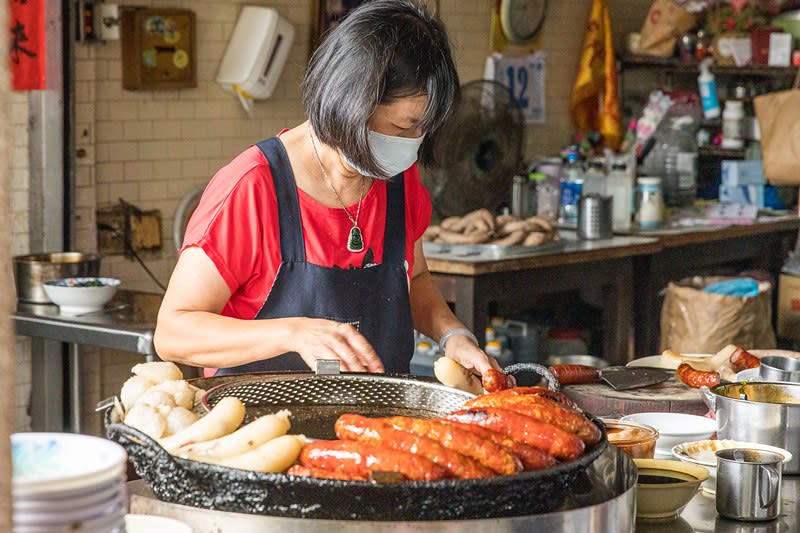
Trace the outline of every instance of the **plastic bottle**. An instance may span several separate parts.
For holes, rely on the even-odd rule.
[[[542,172],[536,171],[528,175],[531,186],[529,190],[530,194],[535,197],[535,212],[530,214],[540,216],[551,222],[555,222],[558,218],[560,199],[560,193],[558,184],[558,180]]]
[[[584,178],[583,169],[579,154],[574,151],[570,151],[567,155],[560,182],[560,207],[559,222],[568,225],[577,225],[578,199],[582,193]]]
[[[662,143],[664,150],[664,163],[662,184],[664,203],[669,206],[683,206],[692,205],[696,196],[697,178],[697,150],[696,137],[693,130],[694,123],[690,116],[673,118],[669,129],[665,131]]]
[[[710,70],[711,58],[707,58],[700,63],[700,74],[698,77],[698,84],[704,115],[707,119],[716,118],[720,116],[721,112],[718,99],[715,78],[713,74]]]
[[[744,146],[743,137],[743,129],[744,109],[742,100],[732,100],[730,99],[725,102],[725,107],[722,116],[722,128],[723,134],[722,147],[730,149],[740,149]]]
[[[510,349],[503,347],[501,341],[497,340],[487,341],[485,348],[485,351],[488,356],[495,358],[501,367],[508,366],[514,362],[513,355]]]
[[[612,223],[614,231],[626,231],[630,229],[631,225],[633,202],[633,183],[624,163],[613,163],[611,170],[606,180],[606,193],[613,197],[612,210]]]
[[[584,180],[581,195],[596,194],[606,196],[606,181],[605,162],[603,158],[593,158],[589,163],[588,167],[584,175]]]

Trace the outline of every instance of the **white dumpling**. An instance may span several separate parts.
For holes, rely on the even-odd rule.
[[[124,422],[128,425],[136,428],[154,439],[158,439],[162,437],[166,430],[167,426],[165,418],[159,413],[157,409],[149,405],[142,403],[137,403],[126,414]]]
[[[183,379],[182,373],[178,366],[171,362],[166,362],[158,361],[156,362],[148,362],[135,365],[132,369],[132,373],[141,376],[146,377],[158,383],[173,380],[179,380]]]
[[[129,409],[134,405],[138,398],[142,395],[149,389],[157,383],[147,377],[135,375],[128,379],[123,385],[120,392],[120,398],[125,409]]]
[[[191,425],[199,419],[198,415],[191,411],[179,406],[172,409],[166,417],[166,432],[165,436],[169,436],[175,434]]]
[[[155,386],[149,389],[138,398],[134,405],[141,403],[147,405],[151,406],[157,409],[164,407],[171,409],[176,406],[176,402],[173,396],[167,392],[162,390],[158,390]]]
[[[191,410],[193,407],[195,394],[193,389],[185,380],[180,380],[178,381],[167,381],[160,383],[154,387],[154,389],[168,393],[174,398],[175,405]]]

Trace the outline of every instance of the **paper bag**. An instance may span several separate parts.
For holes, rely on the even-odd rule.
[[[754,98],[754,107],[760,130],[764,175],[770,183],[780,185],[800,185],[800,70],[798,72],[793,89],[763,94]]]
[[[772,325],[772,288],[769,282],[759,282],[759,294],[751,297],[728,296],[702,291],[703,286],[729,278],[697,276],[668,284],[661,312],[661,329],[660,350],[670,349],[682,353],[715,353],[728,344],[757,349],[769,349],[776,347],[776,340]]]
[[[671,57],[674,53],[677,38],[696,26],[696,15],[688,12],[671,0],[655,0],[651,6],[640,33],[640,39],[636,54],[664,57]]]

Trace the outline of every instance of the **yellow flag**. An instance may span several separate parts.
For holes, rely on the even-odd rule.
[[[617,150],[621,140],[621,130],[617,78],[611,24],[607,0],[593,0],[591,11],[584,38],[577,76],[572,90],[571,103],[571,112],[573,124],[579,134],[598,130],[602,135],[604,146]]]

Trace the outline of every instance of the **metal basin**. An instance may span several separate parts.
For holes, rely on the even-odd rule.
[[[760,443],[786,449],[793,454],[792,460],[784,466],[784,473],[789,474],[800,474],[800,395],[800,384],[760,382],[742,382],[701,389],[707,403],[716,413],[718,438]]]
[[[52,303],[43,288],[43,283],[50,280],[67,277],[77,277],[98,276],[100,267],[100,257],[96,254],[76,252],[52,252],[48,253],[14,256],[14,276],[18,299],[23,302],[38,304],[47,304]]]

